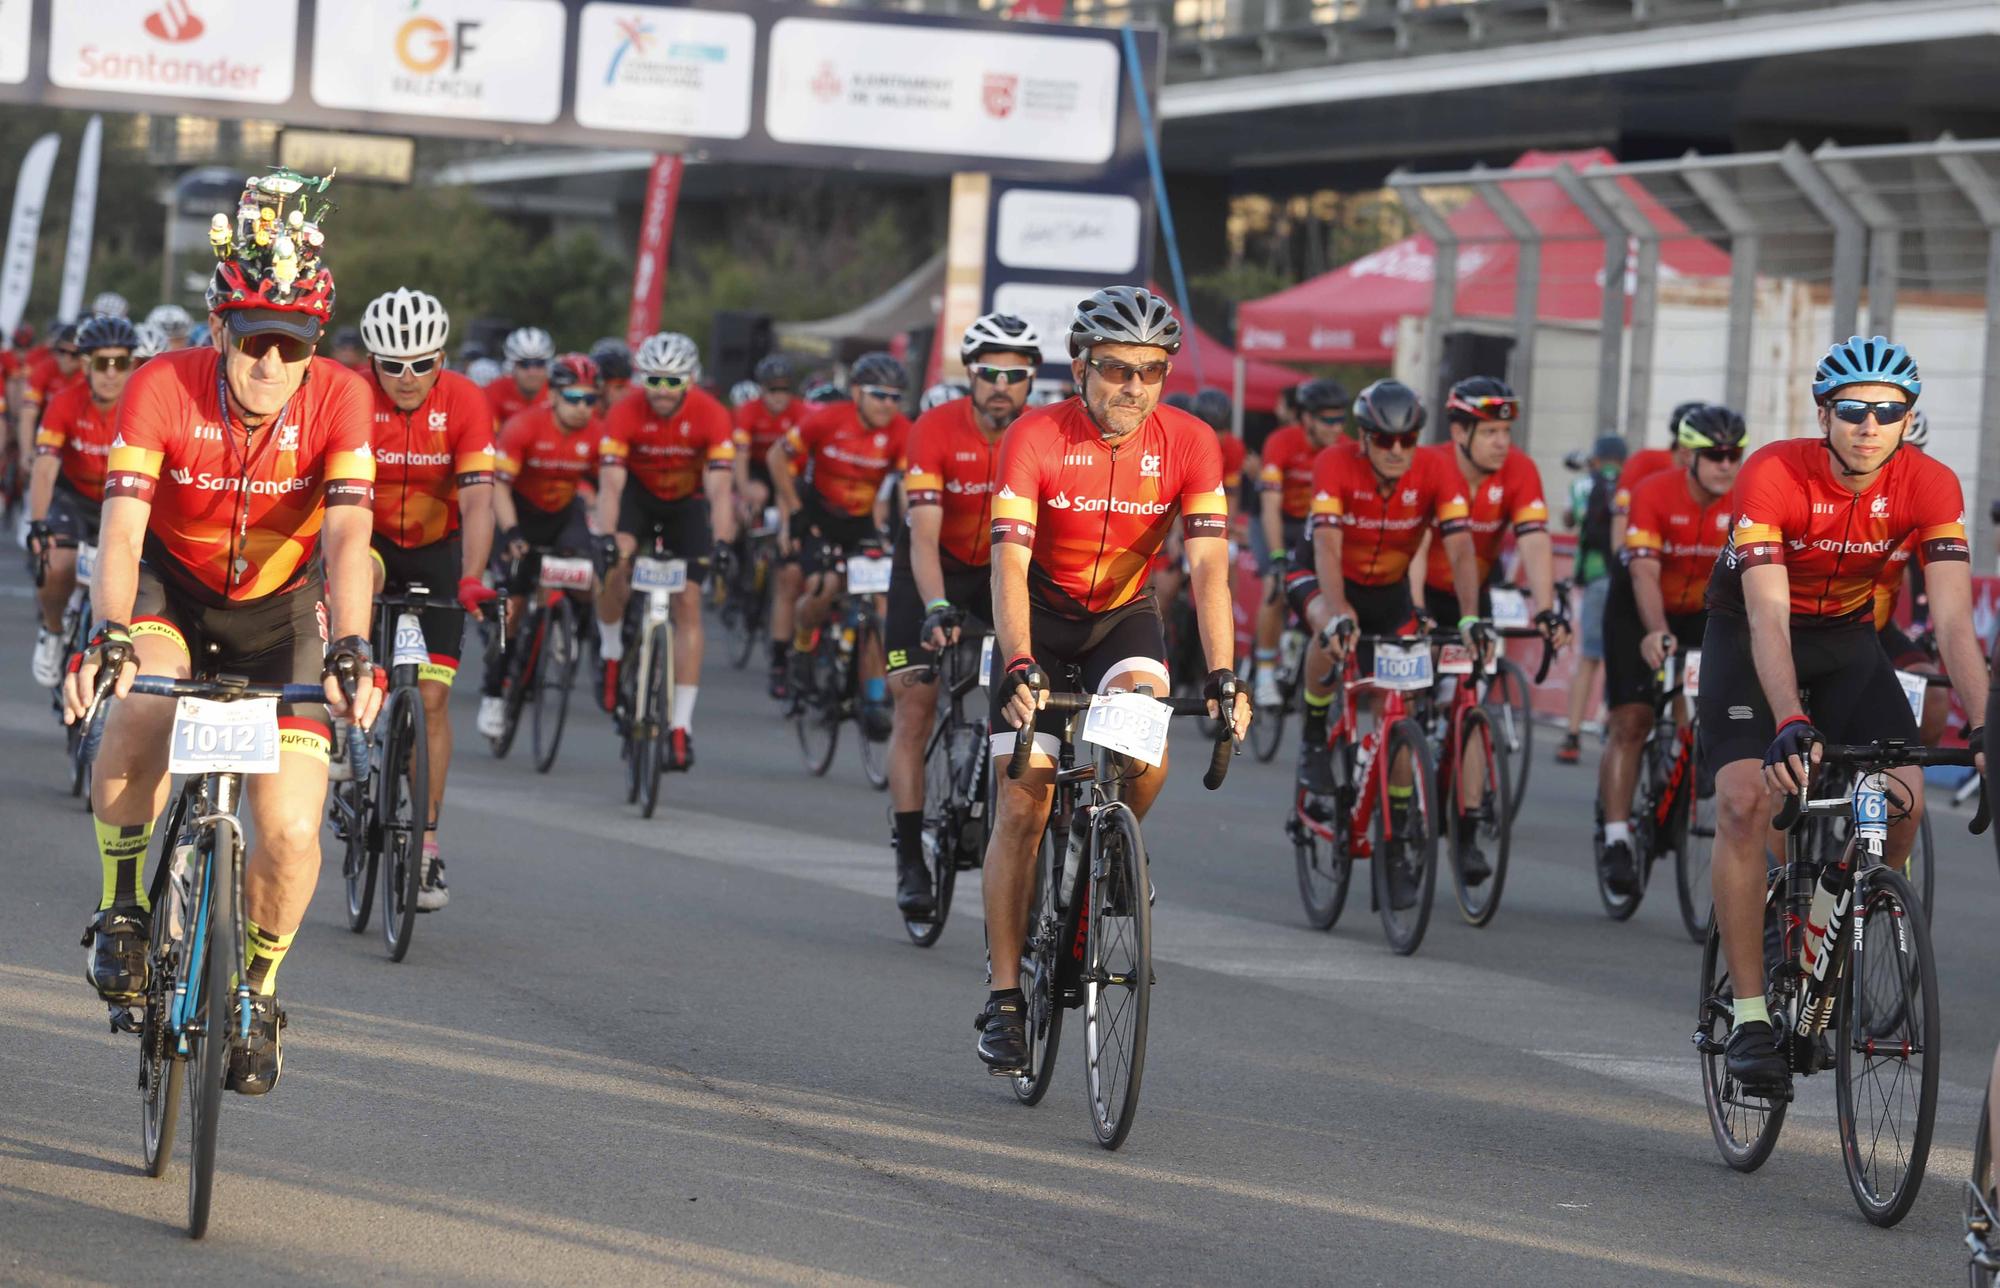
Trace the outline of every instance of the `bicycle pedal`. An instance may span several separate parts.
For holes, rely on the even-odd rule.
[[[140,1017],[129,1007],[118,1005],[108,1006],[107,1017],[111,1031],[137,1034],[141,1033],[142,1025]]]

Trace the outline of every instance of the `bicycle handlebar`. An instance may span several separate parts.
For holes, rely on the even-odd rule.
[[[1842,766],[1857,770],[1902,767],[1975,767],[1976,748],[1943,748],[1884,741],[1879,743],[1849,745],[1821,744],[1820,771],[1825,772],[1828,766]],[[1788,795],[1773,821],[1773,827],[1780,831],[1790,831],[1808,810],[1808,788]],[[1980,805],[1967,829],[1975,835],[1984,833],[1990,821],[1989,803],[1982,783]]]
[[[1202,780],[1206,789],[1217,790],[1225,779],[1234,750],[1233,721],[1226,711],[1219,721],[1220,731],[1216,738],[1210,764]],[[1034,720],[1030,719],[1019,727],[1006,771],[1009,780],[1018,780],[1027,769],[1033,745]],[[1043,709],[1065,715],[1086,711],[1097,694],[1048,693]],[[1153,698],[1168,707],[1173,715],[1207,716],[1208,698]]]
[[[326,696],[323,684],[252,684],[235,677],[219,677],[208,679],[185,679],[153,675],[136,676],[129,692],[151,696],[174,697],[191,697],[220,701],[266,698],[274,698],[283,703],[325,703]]]

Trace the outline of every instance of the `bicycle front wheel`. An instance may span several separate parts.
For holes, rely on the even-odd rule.
[[[961,819],[966,804],[955,795],[959,778],[953,756],[954,727],[949,712],[941,712],[928,746],[924,766],[926,812],[921,837],[923,862],[931,874],[934,906],[932,916],[926,919],[903,918],[906,932],[917,946],[928,947],[937,942],[948,914],[957,865]]]
[[[797,705],[794,724],[805,766],[812,776],[823,776],[829,771],[837,748],[842,720],[842,697],[850,673],[834,654],[829,632],[822,632],[821,642],[812,658],[813,691],[794,699]]]
[[[221,1098],[228,1060],[234,1007],[230,978],[236,940],[229,894],[231,855],[218,852],[216,830],[205,830],[195,856],[196,870],[208,874],[201,886],[196,969],[190,971],[191,980],[198,976],[199,992],[191,1011],[194,1019],[189,1033],[191,1077],[187,1080],[191,1144],[188,1215],[190,1237],[199,1239],[206,1233],[211,1207]]]
[[[1428,741],[1415,720],[1405,718],[1390,728],[1374,782],[1381,784],[1381,796],[1375,801],[1371,819],[1373,882],[1378,911],[1389,944],[1398,955],[1412,955],[1420,945],[1426,931],[1434,897],[1439,840],[1438,807],[1434,798],[1435,768]],[[1393,777],[1408,773],[1410,794],[1402,798],[1391,794],[1389,785]]]
[[[1879,1226],[1893,1226],[1907,1214],[1921,1186],[1932,1136],[1938,1096],[1939,1026],[1936,974],[1928,923],[1907,880],[1891,870],[1878,868],[1863,873],[1853,923],[1862,932],[1847,954],[1837,1026],[1836,1084],[1843,1160],[1854,1197],[1865,1218]]]
[[[1710,875],[1717,820],[1714,782],[1697,759],[1691,760],[1689,776],[1682,784],[1673,828],[1678,896],[1684,926],[1695,942],[1705,942],[1714,921]]]
[[[1053,875],[1058,869],[1058,834],[1045,827],[1036,857],[1037,882],[1026,943],[1021,954],[1020,982],[1027,1008],[1027,1068],[1011,1077],[1013,1091],[1024,1106],[1039,1104],[1050,1086],[1055,1057],[1059,1049],[1065,1005],[1057,990],[1062,922],[1053,892]]]
[[[647,692],[635,700],[633,752],[637,759],[641,814],[646,818],[653,817],[658,802],[675,680],[671,626],[661,625],[651,631],[647,662]]]
[[[510,639],[510,648],[503,654],[489,654],[488,664],[505,667],[503,694],[503,728],[501,735],[488,739],[494,757],[504,759],[509,753],[518,733],[522,714],[538,673],[539,646],[541,642],[541,620],[547,615],[541,607],[529,608],[526,626]]]
[[[141,1027],[141,1067],[139,1083],[142,1100],[142,1147],[146,1174],[157,1179],[167,1170],[179,1113],[179,1100],[187,1063],[177,1056],[170,1033],[169,1011],[181,972],[187,964],[187,935],[177,941],[174,932],[188,914],[173,881],[164,882],[163,897],[155,903],[149,929],[149,976],[144,1020]],[[165,833],[160,862],[170,864],[176,846],[181,808],[177,805],[175,825]]]
[[[405,688],[393,692],[384,742],[377,819],[379,836],[384,944],[393,962],[403,961],[410,947],[424,865],[423,842],[429,817],[427,732],[425,714],[417,689]]]
[[[1100,808],[1094,821],[1097,851],[1088,888],[1084,998],[1086,1076],[1095,1136],[1102,1147],[1117,1149],[1129,1134],[1138,1104],[1145,1058],[1152,976],[1151,949],[1151,891],[1147,861],[1136,817],[1121,801]]]
[[[1964,1217],[1968,1232],[1967,1241],[1972,1254],[1968,1266],[1969,1288],[1995,1288],[1996,1274],[1988,1267],[2000,1258],[2000,1234],[1993,1219],[1996,1203],[1990,1122],[1991,1101],[1990,1093],[1983,1099],[1974,1147],[1971,1178],[1964,1199]]]
[[[336,800],[332,807],[339,817],[344,843],[342,862],[347,921],[350,930],[358,934],[365,930],[371,917],[378,870],[376,856],[368,838],[373,825],[369,779],[351,778],[332,787]],[[349,729],[348,737],[364,737],[369,735],[357,729]]]
[[[548,613],[538,652],[532,723],[532,734],[536,770],[541,773],[550,772],[559,749],[580,654],[575,608],[565,602],[554,607]]]
[[[1532,689],[1525,672],[1512,658],[1503,657],[1498,660],[1493,678],[1485,696],[1485,704],[1493,715],[1496,729],[1505,745],[1512,774],[1509,823],[1513,822],[1525,796],[1532,756],[1533,734]]]
[[[1486,926],[1497,912],[1506,879],[1511,837],[1512,785],[1504,740],[1496,736],[1490,710],[1477,704],[1466,709],[1461,718],[1453,777],[1453,799],[1440,802],[1450,813],[1454,884],[1461,913],[1470,925]]]

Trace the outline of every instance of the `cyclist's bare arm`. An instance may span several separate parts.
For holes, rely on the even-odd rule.
[[[460,511],[462,555],[461,579],[477,579],[482,576],[490,557],[494,531],[494,520],[497,510],[496,485],[484,482],[462,486],[457,490]]]
[[[1438,539],[1435,527],[1427,527],[1412,555],[1406,573],[1412,603],[1421,608],[1425,600],[1429,550],[1432,543]],[[1457,568],[1453,566],[1455,588],[1457,583]],[[1473,609],[1476,613],[1476,596]],[[1462,592],[1460,597],[1463,604]]]
[[[991,583],[996,641],[996,667],[1007,667],[1015,658],[1032,655],[1028,574],[1032,556],[1030,548],[1009,542],[995,541],[992,546]],[[1016,691],[1009,699],[1006,712],[1011,727],[1020,728],[1032,714],[1025,692]]]
[[[1282,534],[1283,530],[1282,495],[1279,491],[1267,488],[1260,493],[1260,516],[1269,550],[1275,555],[1283,553]]]
[[[368,505],[341,504],[325,506],[322,534],[326,577],[326,598],[330,640],[369,635],[372,609],[373,563],[369,550],[373,531],[373,511]],[[381,691],[371,682],[360,684],[352,711],[336,679],[329,677],[326,682],[329,708],[334,717],[353,720],[365,727],[371,725],[381,700]]]
[[[1649,635],[1657,635],[1667,630],[1663,593],[1661,589],[1661,568],[1659,559],[1648,557],[1636,557],[1629,560],[1628,567],[1638,614],[1644,631]]]
[[[1479,605],[1479,573],[1476,554],[1470,532],[1464,531],[1441,536],[1434,529],[1427,537],[1431,540],[1441,540],[1452,575],[1455,593],[1459,602],[1461,616],[1477,616]],[[1439,623],[1443,626],[1456,624]]]
[[[1551,537],[1545,529],[1531,532],[1515,534],[1521,564],[1526,572],[1531,597],[1537,612],[1554,610],[1553,546]]]
[[[1234,669],[1235,623],[1229,580],[1230,564],[1228,539],[1217,536],[1189,536],[1183,542],[1198,627],[1209,672]],[[1231,716],[1235,736],[1239,742],[1247,731],[1249,708],[1248,693],[1238,692]]]
[[[737,535],[737,519],[735,473],[732,462],[730,468],[723,468],[719,464],[704,469],[703,487],[709,506],[713,539],[721,543],[732,543]]]
[[[800,508],[800,498],[791,470],[791,452],[787,441],[781,438],[773,444],[766,457],[767,466],[783,515],[787,517]]]
[[[501,530],[512,530],[518,528],[519,520],[511,486],[506,480],[496,480],[492,494],[492,507],[497,524]]]
[[[1325,523],[1316,528],[1313,535],[1314,566],[1321,597],[1330,608],[1330,617],[1352,617],[1353,613],[1345,594],[1345,585],[1342,567],[1342,532],[1338,523]]]
[[[55,482],[60,472],[60,459],[52,454],[35,457],[31,468],[28,498],[28,517],[32,520],[45,519],[51,500]]]
[[[1933,562],[1925,567],[1926,588],[1934,631],[1946,670],[1971,720],[1978,723],[1986,709],[1989,680],[1984,657],[1972,624],[1970,562],[1953,560]]]
[[[149,501],[129,496],[107,496],[102,507],[99,536],[99,561],[92,585],[93,611],[99,620],[130,625],[137,589],[139,562],[152,506]],[[68,676],[63,687],[66,717],[72,720],[82,714],[93,697],[98,668],[87,652],[79,669]],[[121,698],[128,693],[138,669],[129,665],[116,683],[115,695]]]
[[[909,544],[912,575],[921,600],[927,606],[945,598],[945,588],[939,551],[939,537],[942,525],[943,507],[936,505],[921,505],[908,510]]]
[[[598,475],[596,529],[603,533],[615,533],[617,529],[619,506],[626,485],[628,470],[626,466],[605,462],[600,464]]]
[[[1743,569],[1742,587],[1756,673],[1775,724],[1803,714],[1790,643],[1789,571],[1781,564],[1764,564]]]

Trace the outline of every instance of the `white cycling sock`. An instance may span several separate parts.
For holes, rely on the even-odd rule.
[[[598,633],[600,657],[607,662],[621,661],[623,652],[622,623],[598,620],[596,624]]]
[[[1629,821],[1612,822],[1608,820],[1604,825],[1604,842],[1607,847],[1618,842],[1624,842],[1629,845],[1630,841]]]
[[[686,685],[675,688],[670,721],[670,728],[677,728],[691,733],[691,723],[698,692],[698,686]]]

